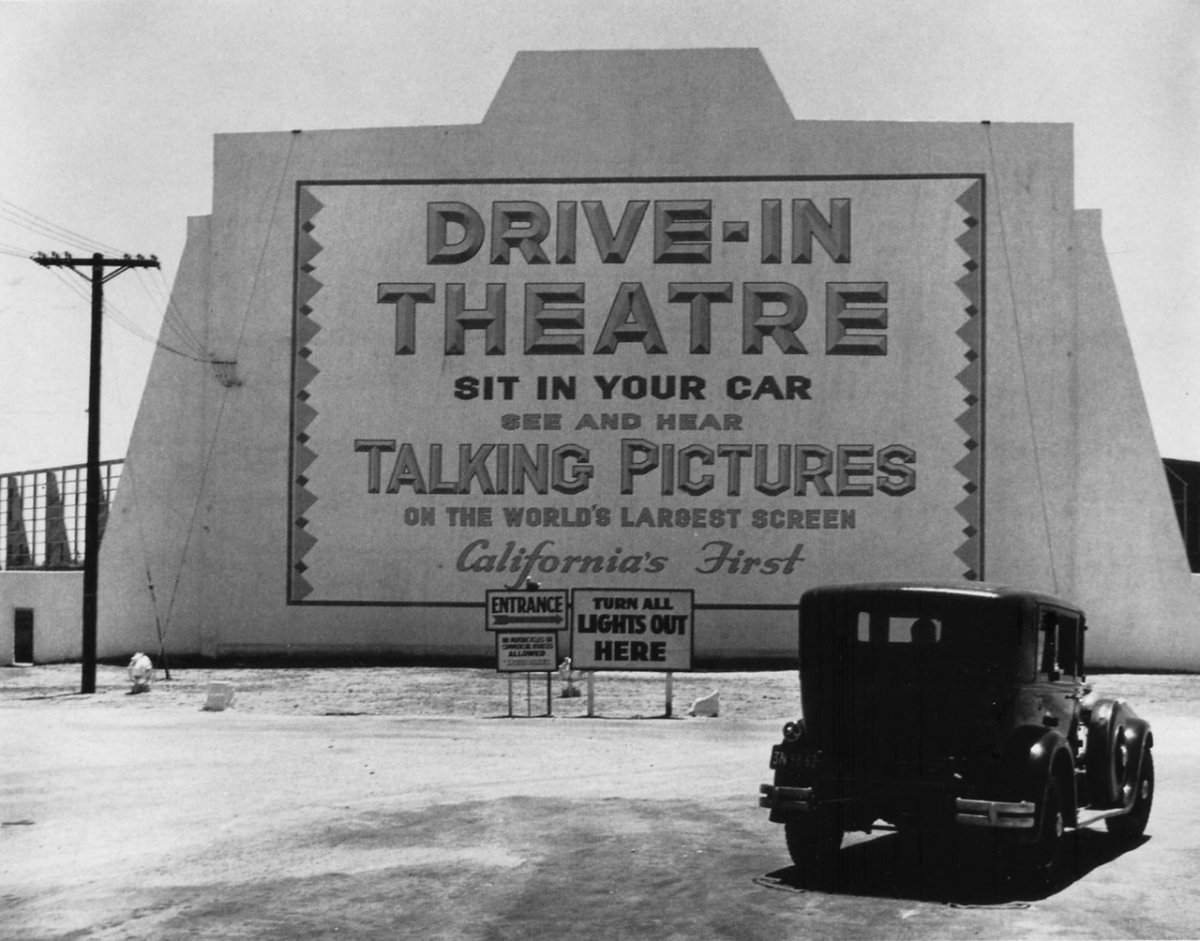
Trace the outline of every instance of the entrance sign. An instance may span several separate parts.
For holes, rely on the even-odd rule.
[[[500,631],[496,635],[497,672],[554,672],[559,662],[557,650],[557,634],[552,631],[522,632],[517,631]]]
[[[694,593],[690,590],[619,589],[577,589],[572,592],[571,655],[573,668],[579,670],[689,671],[691,667],[694,643],[693,603]]]
[[[689,584],[702,602],[731,609],[791,606],[806,587],[918,566],[925,577],[977,578],[983,575],[983,183],[974,176],[304,181],[297,183],[289,603],[474,605],[486,587],[552,578],[600,585]]]
[[[563,590],[488,590],[486,594],[486,629],[490,631],[505,630],[565,630],[567,626],[567,592]]]

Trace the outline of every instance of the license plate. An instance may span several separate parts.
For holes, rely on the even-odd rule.
[[[807,769],[815,767],[819,758],[814,752],[786,752],[782,746],[773,746],[770,762],[770,769],[777,769],[783,768],[792,769]]]

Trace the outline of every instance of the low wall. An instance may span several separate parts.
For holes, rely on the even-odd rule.
[[[82,654],[82,572],[72,571],[0,571],[0,666],[14,663],[15,629],[18,608],[33,610],[33,662],[43,663],[79,660]]]

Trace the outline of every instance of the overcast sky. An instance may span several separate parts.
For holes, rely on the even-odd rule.
[[[159,256],[162,272],[129,271],[108,283],[109,317],[105,327],[103,458],[123,457],[184,239],[186,218],[211,211],[212,135],[223,132],[471,123],[479,122],[518,50],[735,46],[761,49],[795,116],[799,119],[1066,122],[1075,125],[1077,207],[1103,210],[1104,236],[1161,454],[1200,461],[1200,282],[1200,4],[1194,0],[1080,0],[743,2],[697,0],[468,2],[191,2],[0,2],[0,462],[1,472],[85,461],[89,290],[82,278],[32,264],[32,252],[110,250]],[[163,340],[185,351],[187,338],[172,334]]]

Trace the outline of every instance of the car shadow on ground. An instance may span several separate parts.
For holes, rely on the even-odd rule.
[[[1066,836],[1069,849],[1064,883],[1052,889],[1030,889],[1018,876],[1006,871],[989,840],[956,839],[889,833],[846,844],[840,852],[835,867],[815,878],[792,866],[770,872],[757,881],[766,887],[785,890],[900,899],[940,903],[957,907],[1022,907],[1056,893],[1149,841],[1147,836],[1131,843],[1117,840],[1101,830],[1087,830]]]

